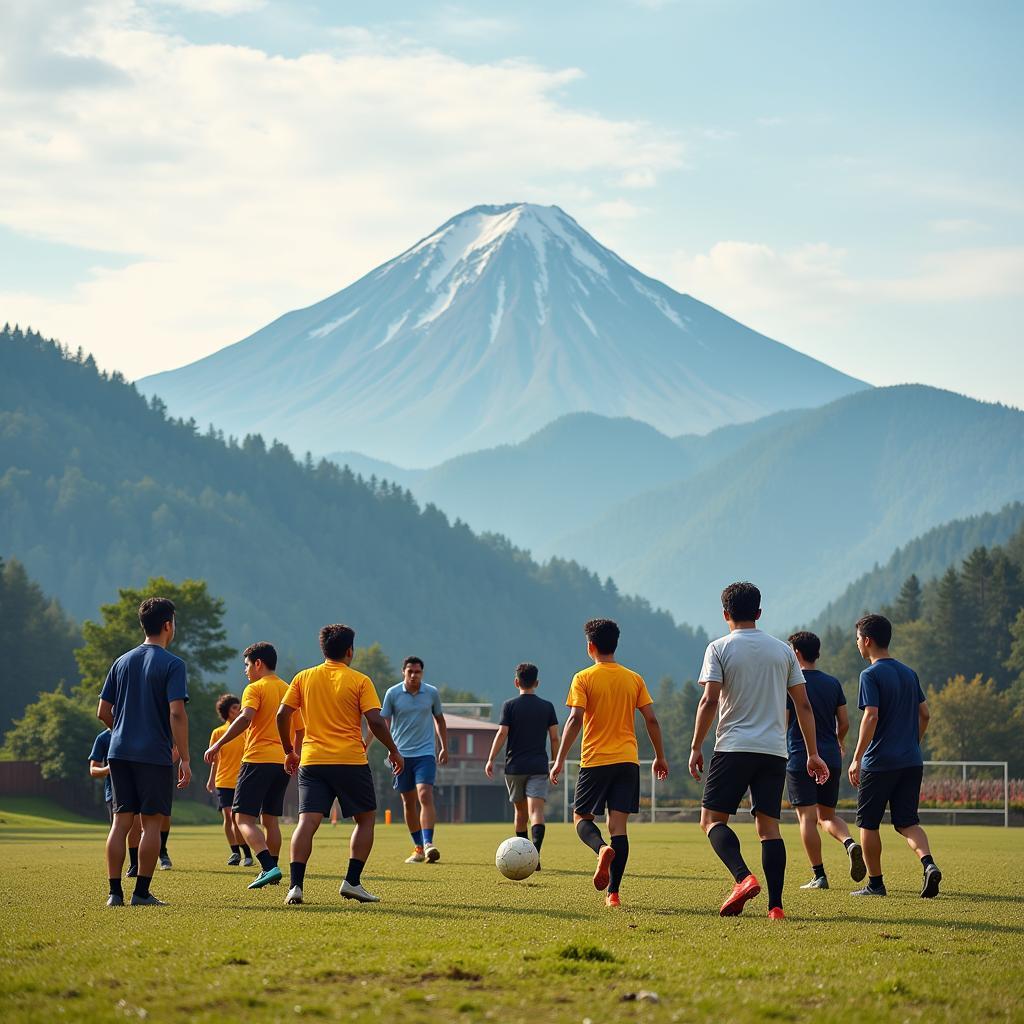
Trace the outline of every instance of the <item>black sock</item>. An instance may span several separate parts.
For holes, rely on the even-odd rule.
[[[360,885],[361,873],[366,861],[350,858],[345,880],[351,885],[356,886]]]
[[[271,870],[274,866],[274,859],[266,849],[256,855],[258,861],[261,867],[264,872]]]
[[[122,883],[120,878],[109,878],[109,889],[110,895],[115,895],[123,897],[123,892]]]
[[[768,890],[768,901],[769,909],[782,908],[783,904],[783,891],[786,863],[786,850],[784,842],[781,838],[762,840],[761,847],[762,863]]]
[[[129,858],[131,867],[137,868],[138,862],[138,847],[129,847],[128,850]]]
[[[612,836],[610,842],[615,854],[610,866],[610,880],[608,888],[608,893],[618,893],[629,855],[629,841],[627,835],[620,836]]]
[[[707,835],[713,849],[734,877],[735,881],[739,882],[749,875],[750,871],[742,857],[739,840],[734,831],[726,823],[720,823],[711,828]]]
[[[251,859],[252,855],[251,851],[249,846],[245,844],[240,844],[242,852],[244,857]]]
[[[597,854],[606,845],[599,829],[592,819],[584,819],[577,822],[576,830],[580,839]]]
[[[812,866],[815,878],[826,878],[826,873],[823,864],[818,864]]]
[[[856,841],[852,837],[848,837],[847,839],[843,841],[845,848],[848,852],[852,846],[856,845]]]
[[[271,855],[273,863],[273,866],[279,866],[279,855]]]
[[[538,855],[540,853],[545,834],[546,828],[545,824],[537,824],[532,826],[532,841],[538,851]]]
[[[306,867],[305,862],[290,862],[290,887],[297,886],[301,888],[303,884]]]
[[[870,888],[874,888],[876,889],[884,887],[883,875],[875,876],[868,875],[868,884]]]
[[[516,831],[515,835],[519,838],[524,838],[524,839],[528,838],[528,834],[526,830],[522,831]]]
[[[240,854],[240,846],[237,844],[231,844],[230,848],[233,854]]]
[[[921,862],[922,868],[926,868],[935,864],[934,860],[930,854],[926,854],[921,858]]]
[[[138,875],[136,879],[136,884],[134,892],[134,896],[140,897],[146,897],[150,895],[150,889],[151,877]]]
[[[161,837],[160,856],[165,858],[167,855],[167,841],[169,834],[169,830],[165,831],[161,831],[160,836]]]

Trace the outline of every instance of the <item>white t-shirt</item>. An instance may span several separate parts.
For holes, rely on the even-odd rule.
[[[739,629],[711,642],[707,647],[699,679],[701,683],[722,682],[722,690],[715,750],[761,753],[787,757],[787,694],[789,688],[806,683],[794,653],[789,645],[758,629]]]

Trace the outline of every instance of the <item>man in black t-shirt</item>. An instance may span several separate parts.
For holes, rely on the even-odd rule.
[[[508,738],[505,768],[505,779],[510,801],[514,806],[516,836],[532,839],[539,855],[545,832],[544,809],[549,787],[548,771],[550,763],[548,743],[552,754],[557,748],[558,738],[557,717],[552,703],[535,695],[539,683],[537,667],[529,662],[517,666],[514,684],[520,692],[520,697],[504,702],[500,722],[485,768],[488,778],[494,777],[494,760]],[[527,823],[532,826],[532,834],[528,836]]]

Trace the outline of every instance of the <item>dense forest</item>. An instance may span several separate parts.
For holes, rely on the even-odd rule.
[[[89,618],[125,586],[137,586],[150,576],[202,579],[225,604],[228,640],[237,650],[257,638],[277,642],[286,671],[318,658],[317,631],[325,621],[348,621],[363,646],[378,641],[394,660],[413,650],[426,660],[428,679],[497,697],[517,661],[535,660],[555,691],[585,659],[581,623],[594,615],[614,616],[623,626],[622,658],[650,677],[698,664],[707,638],[572,562],[555,559],[540,565],[499,535],[477,536],[458,520],[451,522],[431,504],[422,508],[399,486],[361,478],[327,460],[298,459],[283,445],[253,435],[240,440],[168,417],[158,398],[148,402],[119,373],[101,374],[91,356],[69,350],[36,334],[6,327],[0,334],[0,533],[6,553],[20,560],[38,582],[78,619]]]

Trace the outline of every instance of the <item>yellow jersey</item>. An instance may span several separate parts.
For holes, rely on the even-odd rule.
[[[288,689],[288,684],[275,674],[271,673],[249,684],[243,692],[241,709],[251,708],[254,712],[250,725],[245,734],[245,744],[241,759],[243,763],[267,763],[284,764],[285,756],[277,726],[276,718],[278,710]],[[292,716],[291,740],[294,745],[295,732],[303,729],[303,718],[299,712]]]
[[[244,744],[242,736],[238,736],[219,749],[217,757],[214,783],[216,787],[232,789],[235,787],[240,769]],[[225,733],[230,723],[224,723],[213,730],[210,737],[210,745],[218,741]]]
[[[580,707],[584,711],[581,767],[590,767],[627,762],[639,763],[634,723],[635,710],[653,702],[641,676],[618,663],[596,663],[573,677],[566,703],[567,707]]]
[[[325,764],[367,764],[366,751],[361,729],[363,713],[381,706],[372,681],[342,662],[327,660],[324,664],[299,672],[293,679],[281,703],[302,711],[305,731],[300,760],[302,765]]]

